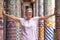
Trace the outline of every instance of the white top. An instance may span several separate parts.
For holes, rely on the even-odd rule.
[[[26,18],[20,18],[20,21],[22,25],[22,35],[21,40],[38,40],[38,17],[34,17],[29,20],[24,19]]]

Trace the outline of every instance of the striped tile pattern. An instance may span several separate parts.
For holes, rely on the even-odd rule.
[[[45,30],[45,40],[54,40],[54,29],[51,27],[46,27]]]

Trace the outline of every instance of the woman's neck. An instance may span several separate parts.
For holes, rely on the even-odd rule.
[[[25,20],[30,20],[32,18],[28,18]]]
[[[27,20],[30,20],[32,18],[27,18]]]

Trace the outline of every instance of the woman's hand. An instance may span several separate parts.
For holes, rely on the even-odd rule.
[[[2,14],[5,15],[6,11],[4,10],[2,10]]]
[[[57,9],[54,13],[54,15],[57,15],[57,11],[58,13],[60,9]]]

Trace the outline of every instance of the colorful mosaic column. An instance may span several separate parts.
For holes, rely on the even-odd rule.
[[[54,40],[54,34],[55,22],[55,17],[53,16],[45,20],[45,40]],[[45,16],[46,16],[50,15],[54,13],[55,4],[55,0],[45,0]]]
[[[39,40],[44,40],[44,21],[43,20],[39,22]],[[41,15],[41,17],[45,15],[43,14],[44,12],[44,0],[39,0],[38,3],[38,11],[39,9],[38,13],[40,17]]]
[[[13,20],[8,18],[7,22],[7,26],[6,31],[7,35],[5,36],[7,36],[6,40],[16,40],[16,25],[14,24],[16,24]],[[15,15],[16,17],[16,9],[15,11],[16,4],[16,0],[8,0],[8,4],[7,2],[8,6],[8,10],[7,13],[11,15]]]
[[[20,40],[20,28],[19,23],[14,21],[15,20],[9,19],[8,18],[7,30],[7,40]],[[8,9],[7,13],[11,15],[13,15],[17,17],[20,17],[21,11],[21,5],[20,0],[8,0]]]
[[[16,40],[20,40],[21,38],[21,28],[20,23],[16,22],[16,38],[17,36]],[[16,0],[16,9],[17,15],[15,16],[20,17],[21,17],[21,0]]]
[[[56,40],[60,40],[60,7],[59,3],[60,5],[60,0],[56,0],[56,9],[59,9],[56,16],[56,32],[55,30],[56,34]]]
[[[0,0],[0,29],[4,29],[3,28],[3,17],[2,13],[3,7],[3,0]],[[1,38],[0,40],[2,40]],[[4,30],[2,30],[2,31],[3,31]],[[0,37],[1,37],[1,36],[0,35]]]
[[[36,3],[33,5],[37,7],[34,7],[34,16],[43,16],[43,9],[44,5],[43,4],[43,0],[36,0]],[[38,30],[39,35],[38,33],[39,37],[39,40],[44,40],[44,23],[43,22],[45,21],[40,21],[39,24],[39,28],[38,26],[39,32]]]

